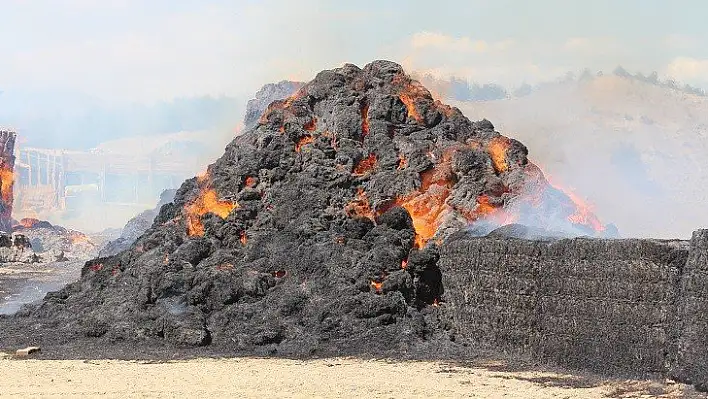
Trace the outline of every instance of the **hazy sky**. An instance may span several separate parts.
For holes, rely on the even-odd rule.
[[[579,70],[585,67],[610,71],[620,63],[630,71],[659,72],[685,82],[704,85],[708,82],[708,47],[704,46],[708,31],[704,20],[708,7],[704,1],[614,0],[526,0],[406,1],[360,0],[355,1],[141,0],[0,0],[3,33],[0,39],[0,90],[70,90],[109,100],[152,101],[192,95],[252,93],[265,82],[286,79],[309,79],[318,71],[350,62],[360,65],[379,57],[400,62],[407,68],[444,75],[453,74],[484,82],[493,81],[508,85],[554,78],[569,70]]]

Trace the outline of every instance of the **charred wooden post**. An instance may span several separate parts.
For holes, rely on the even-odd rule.
[[[16,134],[14,131],[2,129],[0,132],[0,230],[5,231],[10,231],[12,227],[12,216],[14,173],[15,158],[14,153],[16,138]]]

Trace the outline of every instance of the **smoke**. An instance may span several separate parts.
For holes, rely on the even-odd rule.
[[[12,293],[0,298],[0,315],[11,315],[17,312],[23,305],[36,303],[42,300],[47,293],[60,289],[66,284],[64,283],[55,282],[49,283],[38,282],[34,281],[26,284]]]
[[[615,224],[623,237],[688,238],[693,230],[708,225],[708,214],[703,212],[708,194],[708,170],[704,161],[708,148],[705,141],[708,119],[701,110],[708,102],[704,98],[625,77],[603,76],[584,81],[569,81],[547,85],[525,97],[486,102],[454,103],[471,119],[489,118],[501,133],[519,140],[529,148],[529,158],[543,169],[553,183],[564,187],[589,203],[602,222]]]

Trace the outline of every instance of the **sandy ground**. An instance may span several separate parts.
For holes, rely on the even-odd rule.
[[[164,398],[181,397],[247,397],[350,398],[356,397],[377,398],[470,398],[556,398],[703,397],[686,386],[665,381],[608,380],[590,375],[575,375],[544,371],[515,371],[500,363],[480,363],[465,366],[434,362],[392,362],[381,360],[335,359],[302,361],[294,360],[245,358],[231,359],[201,359],[184,361],[162,362],[18,360],[5,357],[0,360],[0,397],[144,397]]]

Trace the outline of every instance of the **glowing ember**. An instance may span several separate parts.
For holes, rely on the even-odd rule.
[[[307,93],[302,88],[296,92],[296,93],[289,97],[284,100],[279,100],[272,102],[261,116],[259,120],[259,124],[263,125],[268,123],[269,118],[274,111],[279,110],[283,110],[290,107],[296,100],[303,97]]]
[[[240,237],[239,239],[242,245],[246,245],[248,241],[248,239],[247,235],[245,231],[243,231],[240,233]]]
[[[277,270],[279,271],[275,271],[271,272],[272,277],[277,278],[284,278],[287,274],[287,272],[283,270]]]
[[[217,270],[222,271],[232,270],[234,269],[234,265],[230,263],[225,263],[218,265],[216,268]]]
[[[19,225],[26,228],[31,228],[33,227],[41,221],[35,218],[24,218],[20,220]]]
[[[89,266],[89,269],[94,272],[97,272],[103,269],[103,264],[101,263],[97,263],[99,264],[94,264]]]
[[[197,197],[188,205],[185,208],[187,218],[188,236],[204,236],[204,227],[201,220],[202,216],[208,213],[212,213],[224,219],[235,209],[238,208],[238,204],[233,202],[220,200],[217,195],[216,191],[212,189],[202,189]]]
[[[445,212],[452,209],[445,203],[450,194],[450,190],[455,184],[455,175],[452,171],[450,163],[454,149],[443,153],[442,162],[431,169],[421,173],[421,186],[418,191],[405,196],[398,197],[391,205],[400,206],[407,210],[411,217],[416,234],[414,248],[422,248],[437,232]],[[374,214],[363,190],[359,188],[358,198],[350,203],[345,209],[350,216],[354,215],[375,220]],[[381,213],[386,209],[380,209]]]
[[[313,142],[314,142],[314,138],[310,135],[305,135],[300,138],[296,144],[295,148],[296,152],[301,152],[302,147]]]
[[[407,269],[408,265],[408,259],[406,258],[407,259],[403,259],[401,263],[401,269]]]
[[[317,119],[313,117],[313,119],[309,122],[304,125],[303,128],[307,131],[311,132],[316,130],[316,127]]]
[[[245,185],[248,187],[253,187],[257,185],[257,180],[255,177],[249,176],[245,178]]]
[[[354,169],[353,174],[360,176],[370,172],[376,165],[377,159],[375,154],[372,153],[367,157],[358,162]]]
[[[379,282],[372,280],[371,283],[371,287],[374,289],[376,293],[380,294],[382,291],[383,282]]]
[[[76,231],[70,231],[69,234],[69,238],[72,245],[81,244],[83,243],[93,245],[93,244],[89,238],[84,234],[80,232]]]
[[[479,215],[487,215],[492,213],[498,209],[495,205],[490,204],[490,200],[488,195],[480,195],[477,199],[478,204],[475,212]]]
[[[357,192],[357,199],[354,200],[345,207],[346,214],[350,217],[364,217],[369,219],[374,220],[374,214],[369,203],[367,196],[363,188],[359,188]]]
[[[393,83],[400,86],[399,98],[406,107],[408,116],[419,123],[423,123],[424,121],[423,117],[421,116],[416,107],[416,101],[420,98],[424,98],[433,99],[427,89],[417,82],[409,79],[400,78]]]
[[[399,159],[397,167],[398,171],[399,170],[405,169],[407,166],[407,161],[403,154],[399,154]]]
[[[450,194],[449,189],[436,184],[427,189],[424,193],[407,200],[398,200],[396,203],[406,209],[410,215],[413,222],[413,226],[416,234],[414,248],[423,248],[427,242],[435,235],[441,223],[440,218],[444,211],[449,208],[445,202]]]
[[[361,109],[362,125],[362,130],[363,136],[364,136],[368,135],[369,131],[369,125],[368,112],[369,108],[368,104],[364,104]]]
[[[501,136],[495,138],[491,140],[487,148],[492,161],[493,166],[496,171],[500,173],[507,171],[509,167],[508,163],[506,159],[506,154],[511,144],[508,138]]]

